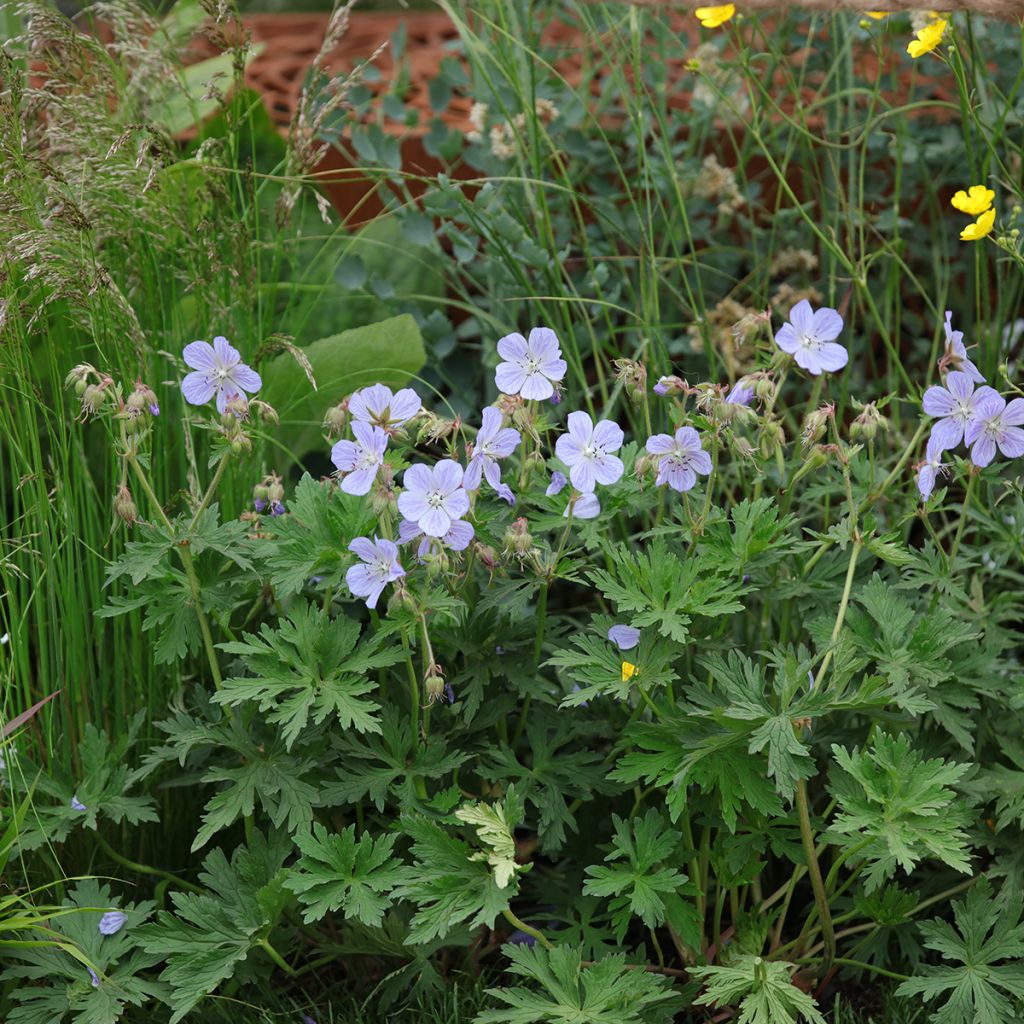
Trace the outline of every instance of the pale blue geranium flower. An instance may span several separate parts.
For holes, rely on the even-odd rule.
[[[352,541],[348,547],[362,560],[349,568],[346,574],[346,583],[354,596],[364,598],[368,608],[373,609],[386,585],[405,575],[404,570],[398,560],[398,548],[392,541],[375,537],[372,541],[366,537],[359,537]]]
[[[482,425],[473,444],[469,448],[470,457],[464,474],[463,485],[467,491],[476,491],[480,486],[482,476],[496,491],[501,489],[499,460],[510,456],[521,441],[520,432],[514,428],[502,426],[503,418],[501,411],[493,407],[486,407],[482,414]],[[512,492],[506,487],[509,497]]]
[[[585,411],[575,411],[568,416],[568,431],[558,438],[556,444],[556,454],[570,470],[569,479],[576,489],[585,493],[593,492],[596,484],[609,485],[615,483],[623,474],[624,466],[620,458],[610,453],[620,450],[624,437],[622,429],[613,421],[601,420],[596,425]]]
[[[933,385],[925,391],[922,402],[923,411],[930,416],[939,418],[932,431],[931,437],[943,451],[954,448],[963,440],[966,429],[976,418],[979,405],[988,399],[1000,397],[994,389],[986,385],[975,390],[974,382],[968,374],[960,371],[952,371],[947,376],[945,386]]]
[[[547,496],[556,496],[565,487],[568,481],[564,474],[556,470],[552,472],[549,484],[545,492]]]
[[[712,459],[702,447],[698,432],[693,427],[685,426],[678,429],[673,436],[662,434],[652,436],[646,443],[646,448],[649,453],[660,456],[656,486],[666,484],[679,492],[688,491],[696,484],[697,474],[708,475],[712,470]]]
[[[917,486],[923,501],[927,501],[933,492],[938,474],[943,471],[942,457],[944,449],[935,437],[934,432],[927,445],[925,459],[917,468]]]
[[[847,364],[848,354],[845,348],[833,340],[841,333],[844,325],[843,319],[835,309],[825,307],[814,312],[808,300],[801,300],[790,309],[789,322],[781,327],[775,336],[775,342],[782,351],[792,355],[798,365],[812,375],[818,375],[825,371],[838,371]]]
[[[446,534],[439,540],[444,546],[455,551],[461,551],[466,549],[472,541],[475,534],[474,526],[464,520],[454,520]],[[432,541],[439,539],[425,536],[423,530],[416,522],[409,520],[401,520],[399,524],[399,543],[407,543],[418,538],[422,538],[417,553],[418,557],[422,558],[429,552]]]
[[[511,507],[516,504],[516,499],[514,494],[511,489],[507,484],[499,482],[498,486],[495,488],[497,496],[508,503]]]
[[[229,401],[240,396],[243,392],[251,394],[258,392],[262,385],[260,375],[242,362],[240,353],[222,336],[216,336],[212,346],[204,341],[196,341],[187,345],[183,351],[183,360],[194,372],[187,374],[181,384],[183,395],[190,404],[203,405],[216,395],[216,406],[219,413],[224,414]]]
[[[669,375],[667,376],[661,376],[653,388],[654,393],[660,396],[682,392],[686,387],[685,382],[676,375]]]
[[[415,522],[429,537],[444,537],[454,520],[460,519],[470,508],[469,498],[463,486],[463,468],[453,460],[441,460],[432,467],[421,464],[412,465],[406,470],[403,480],[403,490],[398,499],[398,509],[404,517]]]
[[[353,421],[352,430],[355,440],[340,440],[331,449],[331,460],[343,476],[340,487],[345,493],[359,496],[367,494],[371,488],[381,465],[388,443],[388,435],[382,428],[360,421]]]
[[[572,496],[563,514],[563,518],[568,518],[571,510],[573,518],[577,520],[588,520],[596,518],[600,514],[601,508],[597,495],[591,492],[588,493],[577,493]]]
[[[382,428],[387,431],[392,431],[400,427],[418,414],[422,407],[422,400],[412,388],[403,389],[394,394],[389,387],[382,384],[376,384],[351,394],[348,401],[348,411],[353,420]]]
[[[608,639],[615,644],[622,651],[630,650],[638,645],[641,633],[639,629],[623,624],[616,624],[609,628],[607,635]]]
[[[79,812],[87,810],[87,806],[79,800],[77,794],[72,796],[70,803],[70,807],[74,810]]]
[[[940,367],[950,367],[954,370],[963,372],[976,384],[983,384],[986,380],[974,363],[969,358],[963,340],[963,331],[953,331],[951,323],[952,312],[947,310],[945,314],[944,328],[945,332],[945,347],[944,354],[940,362]]]
[[[543,400],[551,398],[556,392],[555,385],[564,378],[567,368],[565,360],[561,358],[560,346],[555,331],[545,327],[536,327],[531,330],[528,339],[517,333],[506,335],[497,342],[497,350],[503,361],[496,367],[495,382],[499,390],[508,395],[521,395],[524,399]]]
[[[98,924],[98,929],[101,934],[105,936],[114,935],[123,927],[127,920],[127,915],[120,911],[115,910],[103,914]]]
[[[87,966],[86,968],[90,976],[91,980],[92,987],[96,988],[100,988],[100,978],[92,968]]]
[[[1002,396],[995,394],[981,400],[975,407],[976,416],[966,427],[964,440],[971,449],[971,458],[974,464],[980,468],[988,466],[998,451],[1008,458],[1017,458],[1024,454],[1024,430],[1020,429],[1024,421],[1024,398],[1015,398],[1008,405]]]

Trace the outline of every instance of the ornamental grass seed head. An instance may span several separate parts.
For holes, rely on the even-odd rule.
[[[555,391],[555,385],[563,380],[567,370],[567,363],[562,359],[558,338],[552,329],[545,327],[535,327],[530,332],[528,339],[517,333],[504,336],[497,342],[497,350],[503,361],[498,364],[495,373],[495,384],[500,391],[507,395],[518,395],[527,400],[545,400],[551,398]]]
[[[203,405],[215,397],[218,413],[225,414],[229,401],[245,393],[254,394],[260,390],[262,383],[261,376],[241,361],[241,354],[222,336],[216,336],[212,345],[204,341],[196,341],[187,345],[183,351],[184,362],[193,370],[182,381],[181,388],[186,401],[194,405]]]
[[[597,483],[608,486],[620,479],[624,471],[624,466],[620,458],[612,454],[623,446],[624,435],[622,430],[614,421],[602,420],[595,424],[586,412],[576,411],[569,414],[566,432],[556,440],[556,455],[569,469],[569,479],[577,490],[586,493],[593,492]]]
[[[775,335],[775,343],[783,351],[793,356],[798,365],[812,375],[819,375],[824,371],[837,372],[848,364],[848,351],[834,340],[842,332],[844,324],[843,319],[835,309],[825,307],[814,311],[807,300],[802,300],[790,309],[789,322],[783,325]]]

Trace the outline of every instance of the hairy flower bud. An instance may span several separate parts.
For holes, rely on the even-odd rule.
[[[65,388],[74,388],[77,394],[81,395],[85,385],[88,383],[90,376],[98,375],[94,368],[90,364],[84,363],[75,366],[68,373],[65,378]]]
[[[671,394],[678,394],[688,392],[688,385],[684,380],[675,375],[661,376],[653,388],[654,393],[663,396]]]
[[[127,486],[122,485],[118,490],[115,496],[114,503],[115,516],[129,526],[134,524],[138,518],[138,511],[130,492]]]
[[[473,545],[473,550],[478,561],[490,571],[493,571],[497,565],[497,554],[492,547],[476,541]]]
[[[818,441],[824,434],[830,420],[834,414],[834,405],[830,404],[809,412],[805,418],[801,435],[801,442],[805,451]]]
[[[324,417],[322,427],[331,439],[342,436],[348,420],[348,399],[329,408]]]
[[[503,538],[504,546],[504,554],[509,555],[515,555],[521,559],[528,555],[534,545],[533,539],[529,531],[529,523],[525,518],[519,517],[507,529]]]
[[[785,444],[785,433],[781,423],[776,418],[762,422],[759,438],[759,446],[762,457],[767,459],[773,457],[777,449]]]
[[[644,399],[647,381],[647,371],[644,365],[637,361],[625,358],[615,359],[613,364],[616,369],[615,376],[618,381],[622,382],[624,388],[633,400],[638,402]]]
[[[258,399],[251,399],[249,402],[249,410],[259,418],[261,422],[269,426],[277,426],[279,423],[279,417],[273,406],[266,402]]]
[[[461,418],[457,417],[453,420],[446,419],[430,411],[424,411],[424,421],[419,430],[418,437],[418,443],[436,443],[455,435],[461,427]]]
[[[874,403],[867,403],[850,426],[850,435],[853,440],[872,440],[877,434],[879,430],[888,428],[888,422]]]
[[[106,399],[106,392],[104,384],[88,384],[81,393],[81,408],[83,417],[97,414]]]
[[[753,383],[755,396],[762,404],[770,401],[774,395],[776,383],[768,373],[761,372],[753,376]]]
[[[695,403],[698,409],[706,413],[710,411],[715,405],[721,401],[722,397],[721,389],[717,385],[707,382],[697,384],[691,391],[695,396]]]

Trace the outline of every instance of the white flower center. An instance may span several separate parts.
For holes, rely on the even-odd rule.
[[[375,574],[381,578],[385,578],[390,574],[391,566],[390,562],[381,558],[374,563]]]
[[[524,359],[523,366],[524,370],[529,374],[533,374],[539,371],[540,365],[539,361],[533,357],[527,357]]]
[[[370,468],[376,465],[379,461],[375,452],[366,448],[361,448],[356,464],[356,468],[361,470]]]
[[[595,460],[604,454],[602,449],[591,440],[582,450],[581,457],[589,461]]]
[[[442,492],[438,491],[432,491],[426,497],[426,502],[432,509],[439,509],[443,507],[444,503],[444,496]]]

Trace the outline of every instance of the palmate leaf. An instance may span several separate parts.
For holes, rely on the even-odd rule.
[[[632,624],[637,627],[654,626],[664,636],[681,643],[687,642],[691,634],[690,626],[695,616],[715,617],[737,613],[744,609],[738,598],[750,589],[741,578],[724,573],[716,560],[701,553],[684,558],[669,550],[663,538],[658,537],[645,549],[633,550],[621,545],[609,551],[613,566],[611,570],[594,570],[589,576],[606,598],[615,602],[620,611],[630,612]]]
[[[147,952],[167,962],[160,978],[170,986],[171,1024],[178,1024],[201,999],[232,975],[237,967],[267,935],[279,918],[285,903],[282,866],[291,846],[285,837],[275,836],[266,839],[257,831],[248,846],[237,849],[229,862],[221,850],[214,850],[204,859],[200,881],[206,890],[200,894],[172,893],[174,912],[160,911],[155,922],[139,929],[140,940]]]
[[[609,956],[584,968],[579,949],[564,947],[549,949],[507,943],[502,950],[510,961],[508,972],[538,983],[540,991],[522,986],[488,989],[488,994],[505,1005],[500,1009],[484,1011],[475,1018],[473,1024],[669,1024],[686,1001],[665,977],[640,970],[627,970],[624,955]]]
[[[303,918],[307,923],[321,919],[327,912],[342,909],[346,918],[353,918],[369,926],[379,926],[385,910],[390,906],[389,892],[401,879],[401,862],[391,856],[397,835],[387,835],[374,838],[365,833],[356,841],[354,825],[350,825],[339,834],[330,834],[323,825],[315,822],[311,833],[295,835],[294,842],[302,855],[284,882],[285,887],[297,895],[304,907]]]
[[[12,1007],[5,1024],[59,1024],[67,1019],[72,1024],[116,1024],[128,1006],[142,1006],[152,999],[164,999],[166,987],[141,973],[158,962],[158,958],[141,950],[138,929],[153,911],[153,903],[119,905],[112,897],[109,887],[89,878],[75,885],[63,906],[73,912],[54,917],[48,923],[48,934],[24,934],[23,939],[61,938],[74,945],[96,972],[100,984],[93,986],[86,964],[58,947],[7,945],[3,955],[9,963],[1,978],[17,985],[12,994],[17,1006]],[[97,929],[101,916],[113,908],[126,914],[126,922],[117,933],[105,937]]]
[[[934,857],[958,871],[969,873],[968,839],[963,827],[971,819],[962,798],[953,788],[970,767],[924,757],[913,749],[908,738],[877,733],[870,749],[848,751],[837,744],[831,747],[837,764],[831,774],[831,791],[840,806],[829,830],[829,840],[842,847],[855,850],[854,859],[867,861],[866,889],[869,893],[894,876],[898,867],[909,873],[923,858]]]
[[[139,773],[131,771],[124,760],[146,718],[144,710],[132,718],[114,742],[90,723],[86,723],[84,737],[79,747],[80,769],[73,777],[55,764],[50,772],[39,773],[36,792],[54,798],[54,805],[36,798],[17,840],[17,846],[24,850],[36,849],[45,842],[63,842],[75,828],[82,827],[97,830],[99,819],[104,818],[115,823],[139,824],[158,820],[152,797],[145,795],[134,795],[133,791],[139,779]],[[85,810],[77,810],[71,803],[75,797]]]
[[[343,728],[375,733],[381,731],[376,715],[380,705],[364,696],[377,687],[370,674],[402,659],[402,649],[394,644],[386,649],[380,636],[360,639],[360,626],[356,621],[343,617],[331,620],[327,612],[308,602],[295,606],[288,617],[275,628],[264,622],[259,635],[246,633],[244,641],[219,644],[222,649],[241,658],[252,676],[228,678],[213,699],[218,703],[234,706],[253,701],[270,722],[280,725],[286,748],[290,750],[310,720],[319,725],[332,714]]]
[[[638,917],[648,929],[658,927],[665,922],[667,912],[666,897],[678,896],[687,884],[687,877],[673,867],[665,864],[678,849],[681,834],[665,827],[661,813],[652,808],[644,816],[628,821],[612,815],[614,834],[611,851],[605,858],[606,864],[586,867],[588,878],[583,887],[584,894],[612,898],[610,906],[618,940],[622,941],[633,918]]]
[[[767,566],[779,561],[792,551],[796,543],[795,537],[789,536],[796,518],[788,514],[780,518],[777,504],[770,498],[744,499],[731,510],[728,520],[718,520],[707,525],[701,546],[714,553],[716,563],[736,577],[742,577],[752,564]]]
[[[791,979],[797,965],[781,961],[768,961],[759,956],[745,955],[737,958],[728,965],[692,968],[690,974],[705,981],[705,990],[693,1001],[698,1005],[714,1006],[722,1009],[739,1006],[738,1024],[798,1024],[801,1020],[814,1024],[827,1024],[813,998],[793,984]]]
[[[517,877],[529,866],[515,864],[512,831],[523,808],[512,788],[503,805],[468,804],[459,813],[462,821],[471,826],[486,851],[476,851],[464,841],[451,835],[436,823],[420,816],[403,816],[401,828],[413,841],[412,850],[416,863],[404,871],[402,881],[394,890],[394,896],[408,900],[416,907],[407,941],[413,944],[426,943],[449,934],[459,925],[492,927],[497,915],[507,908],[518,887]]]
[[[1021,1001],[1024,997],[1024,927],[1021,921],[1022,906],[1019,899],[1003,900],[993,899],[987,879],[981,878],[969,891],[965,899],[953,903],[954,924],[942,919],[934,919],[920,925],[925,946],[939,953],[945,962],[937,966],[919,968],[919,973],[899,986],[897,993],[904,996],[921,996],[928,1002],[944,1000],[930,1018],[936,1024],[1017,1024],[1021,1019]]]

